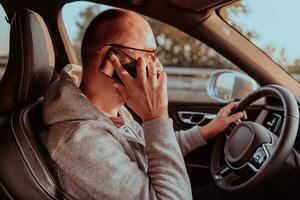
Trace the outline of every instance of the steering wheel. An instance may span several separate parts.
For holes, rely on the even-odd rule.
[[[218,138],[213,148],[210,166],[212,178],[215,185],[221,190],[227,192],[239,192],[251,189],[261,183],[267,178],[284,163],[293,147],[297,135],[299,120],[299,109],[296,101],[293,95],[286,89],[278,85],[268,85],[251,92],[239,102],[234,112],[243,111],[249,107],[254,102],[262,97],[271,96],[278,97],[281,101],[283,106],[284,112],[280,134],[278,137],[260,124],[255,122],[247,121],[242,122],[236,125],[229,134]]]

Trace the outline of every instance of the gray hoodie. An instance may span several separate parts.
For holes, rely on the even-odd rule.
[[[200,146],[205,144],[199,133],[199,128],[196,126],[189,130],[174,132],[171,118],[154,119],[146,122],[141,126],[131,118],[129,112],[122,107],[119,112],[125,120],[125,128],[117,128],[110,119],[92,105],[88,99],[80,90],[68,72],[69,68],[62,70],[61,77],[52,83],[44,99],[43,108],[45,124],[50,125],[47,135],[43,135],[44,142],[52,158],[59,167],[63,185],[68,193],[77,199],[103,199],[107,200],[114,199],[119,200],[176,199],[181,200],[192,199],[190,184],[183,159],[183,155]]]

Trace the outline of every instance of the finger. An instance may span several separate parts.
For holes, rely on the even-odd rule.
[[[248,118],[246,111],[243,111],[243,119],[245,120],[249,119]]]
[[[243,112],[239,112],[234,114],[233,114],[228,117],[228,121],[231,123],[236,121],[242,118],[243,116]]]
[[[144,81],[145,80],[147,75],[146,74],[146,64],[144,58],[140,57],[137,60],[136,68],[137,74],[137,78],[142,81]]]
[[[167,73],[163,71],[161,72],[160,73],[160,74],[158,78],[158,84],[161,86],[167,91]]]
[[[162,70],[163,72],[163,66],[158,58],[156,58],[154,62],[157,68],[157,70],[161,72]]]
[[[110,62],[111,60],[112,64],[118,75],[124,84],[124,85],[128,86],[128,84],[129,84],[131,80],[133,80],[132,76],[126,71],[120,63],[118,59],[115,55],[111,55],[110,58]]]
[[[162,89],[164,97],[164,101],[166,104],[167,106],[168,102],[168,98],[167,87],[167,76],[166,72],[162,71],[161,70],[158,80],[158,85],[159,83],[158,87]]]
[[[110,66],[112,65],[105,64],[104,65],[101,71],[102,72],[110,77],[112,77],[114,71],[114,67]]]
[[[222,109],[224,113],[226,113],[227,116],[230,115],[230,114],[237,104],[237,102],[232,102],[227,105]]]
[[[156,76],[159,78],[163,70],[163,66],[159,60],[157,57],[154,63],[156,67],[158,75]]]
[[[151,81],[152,84],[156,85],[158,83],[157,76],[157,71],[156,67],[153,62],[150,62],[147,64],[148,76],[147,78]]]
[[[165,85],[166,87],[167,83],[167,76],[166,72],[162,71],[161,70],[160,75],[158,79],[159,83]]]
[[[123,84],[116,83],[113,84],[113,85],[121,95],[125,102],[128,100],[128,93],[126,89],[127,88],[122,85]]]

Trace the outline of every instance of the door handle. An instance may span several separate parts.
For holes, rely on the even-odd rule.
[[[215,118],[216,116],[216,114],[205,113],[201,112],[183,111],[178,111],[177,113],[179,118],[183,123],[191,125],[198,125],[205,121],[206,119],[211,120]]]

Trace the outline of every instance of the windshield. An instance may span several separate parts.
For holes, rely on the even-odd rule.
[[[280,65],[297,80],[300,82],[300,23],[299,25],[300,14],[299,10],[300,4],[300,0],[287,0],[283,1],[265,0],[242,0],[238,2],[223,8],[222,8],[220,13],[224,20],[225,20],[244,35],[259,48],[266,53],[276,62]]]

